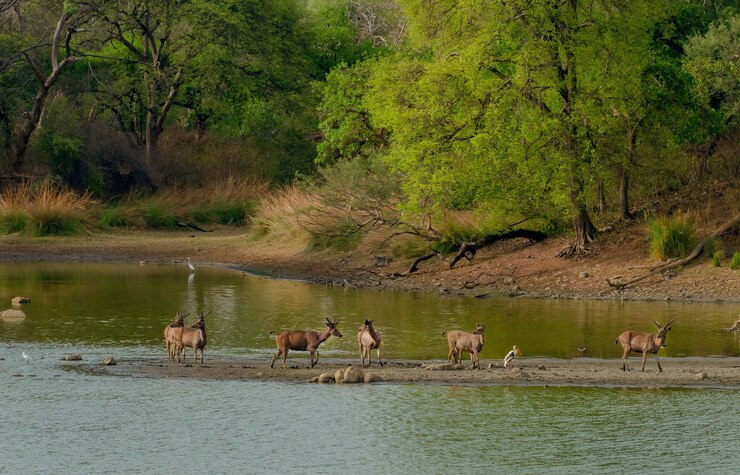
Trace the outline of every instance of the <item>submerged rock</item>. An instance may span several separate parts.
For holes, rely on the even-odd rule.
[[[14,305],[27,304],[31,302],[31,300],[29,297],[17,296],[12,299],[12,304]]]
[[[82,358],[80,354],[66,354],[61,357],[60,360],[65,361],[78,361],[82,360]]]
[[[111,357],[106,357],[103,362],[103,365],[107,366],[112,365],[116,365],[117,363],[117,362],[114,357],[110,356]]]
[[[8,319],[19,318],[25,318],[26,314],[22,311],[17,309],[8,309],[1,312],[0,313],[0,318]]]

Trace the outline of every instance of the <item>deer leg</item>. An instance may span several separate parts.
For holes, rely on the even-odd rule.
[[[623,360],[623,371],[631,371],[627,362],[627,358],[629,354],[629,351],[624,351],[623,354],[622,358]]]
[[[271,363],[271,368],[273,368],[275,362],[281,354],[281,350],[279,348],[278,350],[273,357]]]
[[[656,361],[658,366],[659,372],[662,372],[662,367],[661,367],[657,351],[656,354]]]
[[[285,348],[282,353],[282,368],[285,369],[286,367],[286,362],[287,358],[288,350],[289,349]]]
[[[644,372],[647,356],[648,353],[645,351],[643,352],[642,361],[642,372]]]
[[[381,368],[383,365],[383,363],[381,357],[380,348],[377,348],[377,353],[378,361]]]

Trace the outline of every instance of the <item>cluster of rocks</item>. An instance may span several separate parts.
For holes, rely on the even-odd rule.
[[[6,319],[25,318],[26,314],[21,310],[17,308],[13,308],[1,311],[0,312],[0,318]],[[28,304],[31,300],[27,297],[17,296],[12,299],[11,303],[13,307],[19,307],[23,304]]]
[[[366,373],[359,368],[351,366],[337,370],[333,373],[323,373],[313,378],[310,382],[321,383],[353,384],[362,383],[371,383],[383,381],[381,377],[373,373]]]

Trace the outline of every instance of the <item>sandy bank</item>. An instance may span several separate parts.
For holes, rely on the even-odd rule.
[[[526,358],[517,360],[514,370],[503,369],[498,361],[481,360],[482,370],[469,370],[469,361],[464,361],[465,369],[445,370],[425,370],[422,365],[444,361],[389,361],[381,368],[376,365],[362,369],[379,377],[384,383],[513,386],[633,387],[654,388],[682,387],[687,388],[717,388],[740,389],[740,358],[661,358],[664,372],[658,372],[654,359],[650,357],[644,373],[640,371],[640,358],[630,358],[631,372],[621,371],[621,360],[608,360],[585,358],[568,360],[544,358]],[[287,369],[270,368],[269,360],[239,359],[219,360],[206,357],[206,365],[179,364],[162,359],[134,360],[119,360],[116,366],[106,366],[84,362],[63,364],[66,368],[95,374],[136,377],[211,380],[254,380],[304,383],[323,373],[333,373],[338,369],[359,363],[355,360],[323,359],[312,369],[308,369],[308,358],[296,357],[289,360]]]

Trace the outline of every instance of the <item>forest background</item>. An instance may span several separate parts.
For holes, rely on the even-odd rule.
[[[547,1],[395,0],[152,0],[106,1],[0,0],[0,167],[4,192],[0,201],[0,229],[4,233],[56,234],[99,228],[198,228],[212,224],[249,225],[254,239],[275,238],[312,249],[365,250],[406,257],[453,252],[466,243],[482,243],[521,230],[534,239],[568,234],[572,243],[560,252],[563,257],[587,254],[599,231],[637,220],[658,222],[655,200],[717,180],[736,182],[740,172],[737,148],[740,95],[740,13],[735,0],[561,0]],[[669,213],[674,226],[690,226],[691,217]]]

